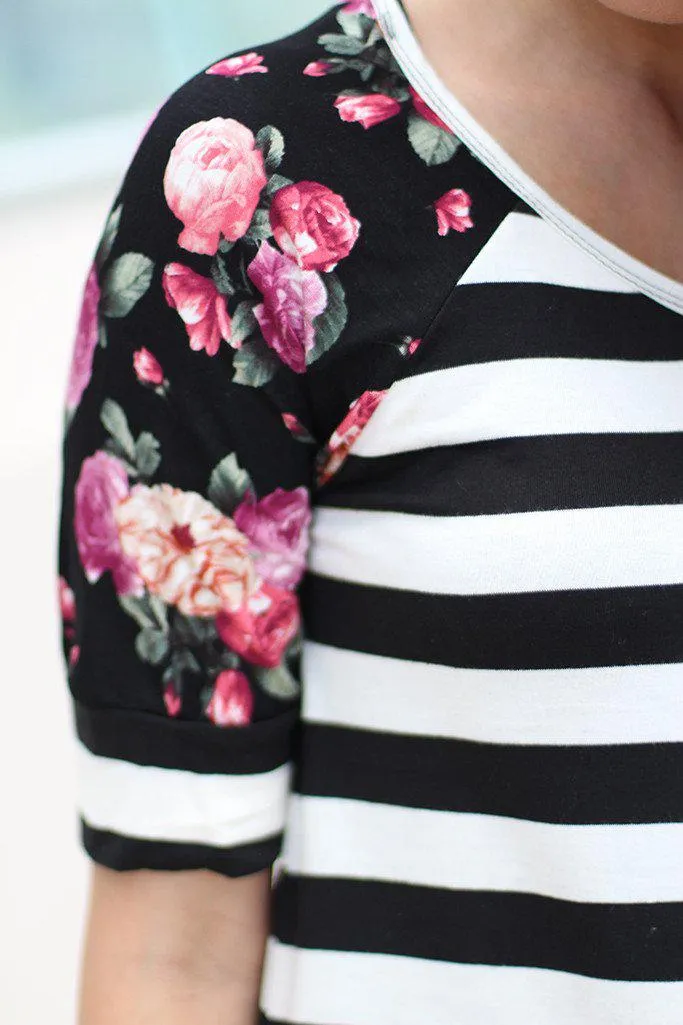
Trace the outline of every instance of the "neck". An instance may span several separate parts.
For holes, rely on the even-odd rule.
[[[454,46],[464,33],[476,40],[485,40],[489,54],[500,69],[525,63],[542,76],[544,67],[557,70],[558,62],[564,64],[568,76],[617,76],[627,91],[648,89],[665,107],[683,133],[683,24],[669,24],[647,21],[615,11],[595,0],[485,0],[404,0],[404,6],[419,33],[419,25],[439,25],[443,46],[447,46],[449,35]],[[477,57],[472,53],[472,71],[476,74]]]

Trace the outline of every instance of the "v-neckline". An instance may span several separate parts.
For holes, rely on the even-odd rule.
[[[638,291],[663,306],[679,314],[683,314],[683,284],[638,259],[600,234],[554,199],[532,176],[528,174],[462,104],[440,77],[426,57],[415,34],[402,0],[372,0],[377,21],[388,46],[408,81],[440,118],[482,163],[543,219],[552,224],[569,239]]]

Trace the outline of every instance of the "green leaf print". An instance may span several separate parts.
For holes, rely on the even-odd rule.
[[[226,515],[231,516],[235,509],[243,499],[247,493],[254,490],[249,473],[239,466],[235,453],[231,453],[219,462],[211,474],[208,489],[208,495],[210,502]]]
[[[285,147],[284,138],[281,132],[275,127],[271,125],[266,125],[260,129],[256,136],[255,141],[257,147],[263,152],[266,170],[270,172],[274,171],[280,164],[283,158]]]
[[[245,300],[239,303],[232,315],[231,322],[231,343],[236,346],[244,342],[247,338],[258,330],[258,323],[253,312],[253,303]]]
[[[408,114],[408,134],[409,140],[415,151],[428,166],[433,166],[445,163],[453,157],[460,144],[460,140],[453,134],[428,121],[413,111]]]
[[[344,290],[336,274],[329,273],[324,276],[324,281],[328,296],[328,301],[325,309],[313,322],[315,333],[315,341],[313,347],[306,353],[306,363],[310,364],[318,359],[333,346],[338,339],[347,321],[347,309]]]
[[[121,204],[110,213],[103,231],[95,257],[96,267],[101,268],[110,254],[118,231],[122,210]]]
[[[236,353],[233,362],[233,382],[254,387],[259,387],[271,380],[280,365],[279,361],[274,353],[267,346],[261,337],[257,336],[246,341]]]
[[[294,698],[299,694],[300,688],[298,681],[284,664],[273,668],[253,667],[253,673],[261,689],[273,697],[285,700]]]
[[[128,425],[125,413],[121,406],[112,399],[106,398],[101,406],[100,420],[105,428],[122,452],[134,464],[136,460],[136,444]]]
[[[102,312],[109,317],[119,318],[127,315],[148,289],[151,283],[154,265],[152,260],[140,253],[130,252],[122,255],[112,264],[104,279],[102,286]]]

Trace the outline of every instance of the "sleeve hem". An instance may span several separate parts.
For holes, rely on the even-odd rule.
[[[241,844],[231,847],[218,847],[204,844],[172,842],[134,838],[93,827],[81,817],[80,822],[81,843],[86,854],[92,861],[117,871],[129,871],[140,869],[175,871],[195,869],[208,869],[229,877],[236,877],[254,873],[272,866],[282,847],[282,832],[255,842]]]
[[[267,772],[285,764],[290,758],[292,732],[298,718],[298,708],[291,708],[273,717],[243,726],[217,726],[212,723],[175,719],[151,713],[108,708],[93,708],[73,699],[73,711],[77,736],[92,754],[139,764],[199,773],[244,774]]]

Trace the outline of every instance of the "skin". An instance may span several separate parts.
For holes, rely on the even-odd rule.
[[[570,213],[629,254],[677,281],[683,280],[683,48],[683,0],[486,0],[403,0],[422,51],[438,75],[476,119],[526,173]]]

